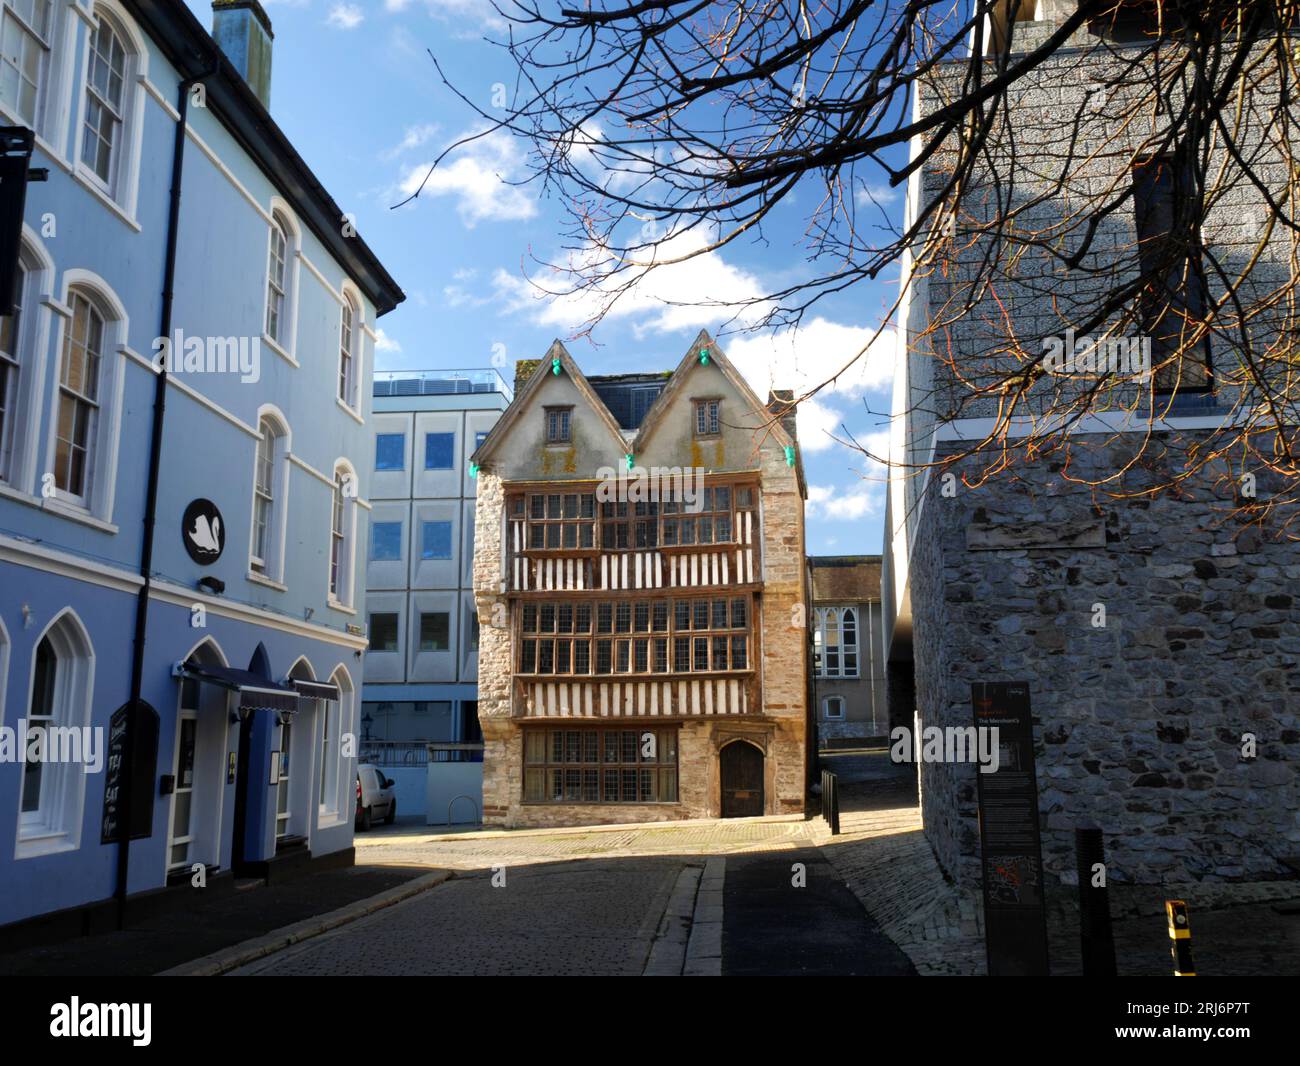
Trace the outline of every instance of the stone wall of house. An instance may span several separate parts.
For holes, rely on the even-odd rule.
[[[970,726],[972,681],[1028,681],[1030,688],[1046,872],[1070,883],[1074,877],[1073,828],[1095,823],[1104,830],[1111,877],[1118,881],[1262,880],[1288,875],[1280,860],[1300,851],[1300,547],[1273,525],[1245,525],[1232,512],[1234,491],[1207,472],[1193,477],[1177,491],[1118,501],[1069,482],[1050,459],[1018,469],[1018,475],[973,490],[960,485],[961,472],[980,462],[978,455],[958,466],[956,493],[945,497],[939,477],[931,479],[918,525],[912,568],[917,702],[922,725]],[[921,775],[925,829],[945,870],[963,884],[979,884],[974,768],[925,763]],[[1075,474],[1122,467],[1134,442],[1115,437],[1077,454]],[[1123,484],[1130,491],[1159,484],[1177,471],[1150,461]],[[1257,496],[1264,501],[1281,486],[1261,474]],[[1247,736],[1255,737],[1255,758],[1242,757]],[[1183,452],[1184,442],[1169,441],[1171,456]]]

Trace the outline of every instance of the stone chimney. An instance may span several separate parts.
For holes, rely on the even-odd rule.
[[[518,359],[516,365],[514,388],[514,394],[518,396],[541,362],[541,359]]]
[[[269,111],[272,68],[273,32],[271,22],[259,0],[212,0],[213,17],[212,36],[235,68]]]
[[[766,406],[770,413],[776,416],[793,441],[797,442],[797,424],[796,419],[797,409],[794,405],[794,390],[772,389],[769,394]]]

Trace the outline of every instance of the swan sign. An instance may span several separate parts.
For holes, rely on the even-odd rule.
[[[219,509],[210,501],[202,498],[191,501],[184,513],[182,527],[182,538],[188,554],[197,563],[205,566],[217,562],[224,548],[225,532],[223,519]]]

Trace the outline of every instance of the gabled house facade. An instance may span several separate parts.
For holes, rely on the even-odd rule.
[[[726,816],[801,815],[806,792],[807,645],[803,510],[805,490],[791,413],[778,401],[761,402],[706,333],[701,333],[674,372],[586,377],[558,340],[543,359],[519,364],[515,399],[470,460],[478,481],[473,585],[479,616],[479,717],[485,746],[483,816],[486,824],[509,826],[589,824]]]

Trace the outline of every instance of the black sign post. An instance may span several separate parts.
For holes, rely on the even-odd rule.
[[[152,835],[154,801],[153,776],[156,768],[159,736],[159,715],[148,703],[141,703],[138,708],[131,733],[134,750],[130,761],[131,785],[129,809],[130,825],[130,839],[144,839]],[[112,714],[109,724],[105,755],[105,787],[101,825],[101,844],[110,844],[119,841],[121,812],[126,806],[126,785],[122,779],[127,731],[127,717],[130,704],[124,704]]]
[[[993,773],[976,772],[978,798],[987,963],[989,976],[1049,976],[1042,861],[1032,723],[1027,684],[1018,682],[976,682],[971,686],[976,730],[997,730],[998,768]]]

